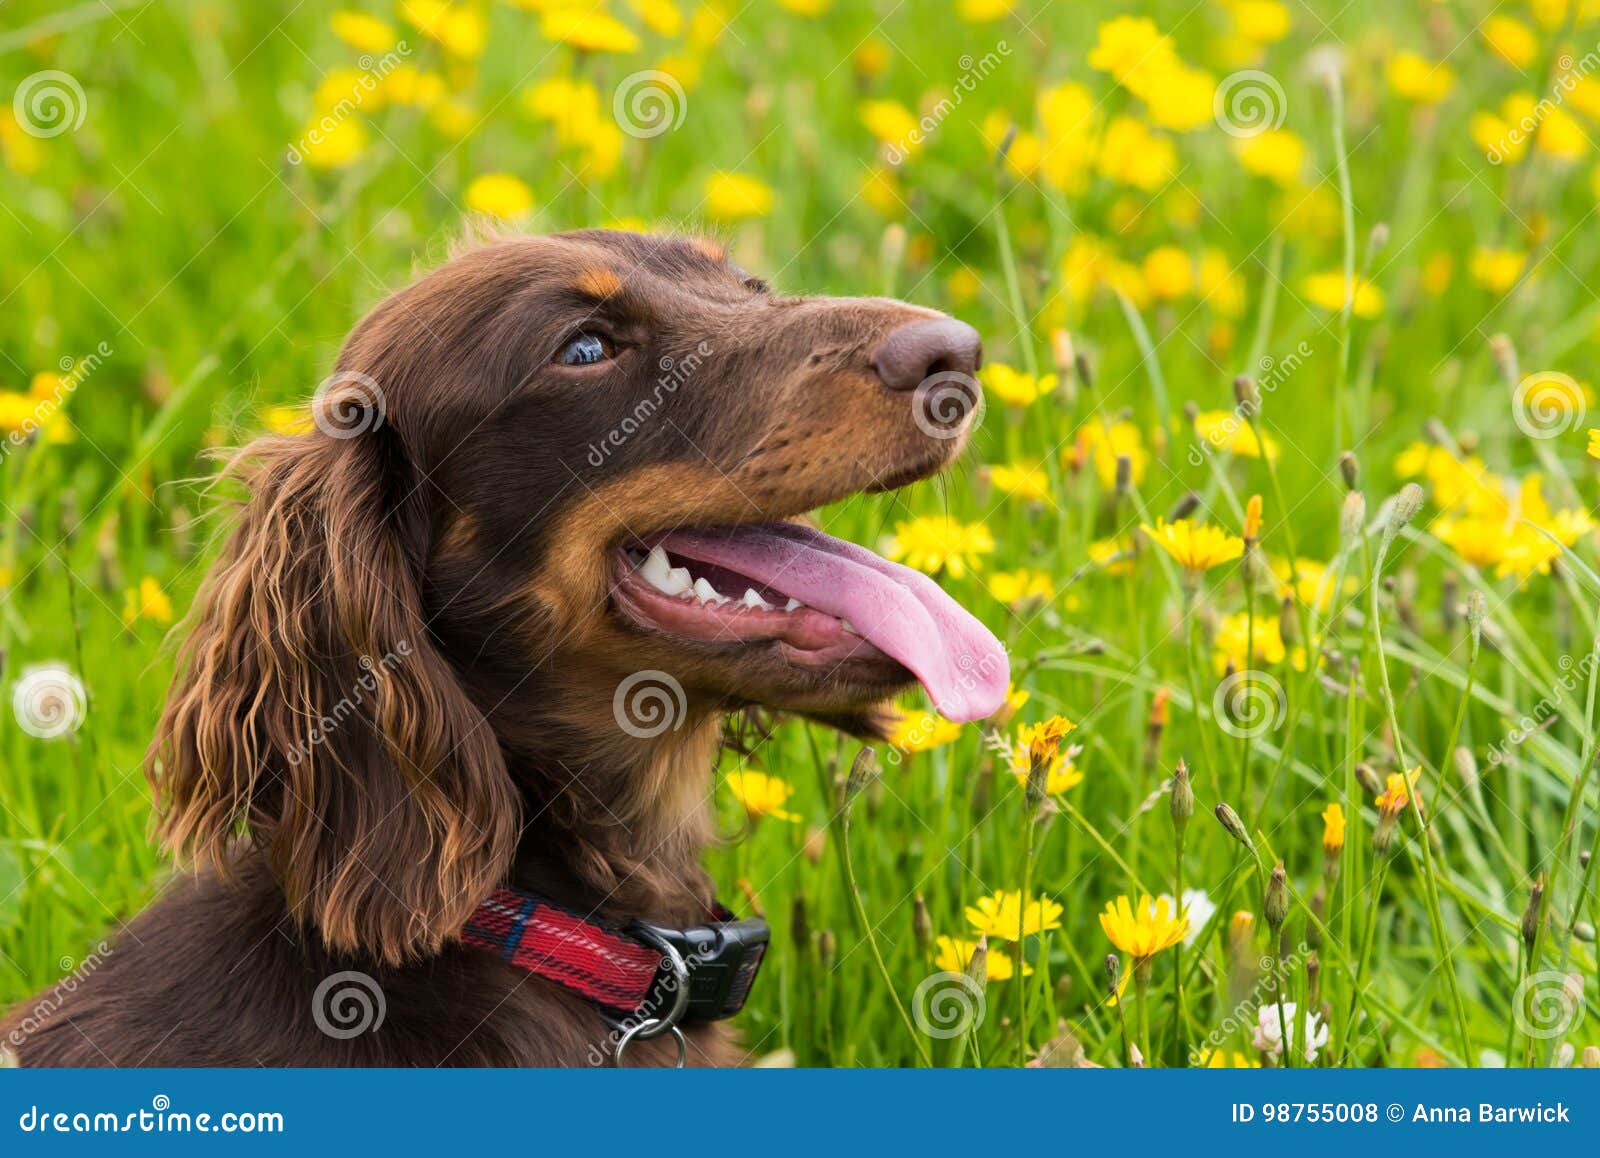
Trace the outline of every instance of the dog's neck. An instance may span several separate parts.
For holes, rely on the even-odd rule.
[[[643,739],[604,730],[557,749],[546,730],[536,751],[513,753],[511,772],[524,789],[527,817],[512,871],[513,883],[583,910],[597,909],[616,916],[639,917],[670,924],[691,924],[703,919],[713,897],[713,887],[700,857],[712,837],[710,790],[720,730],[719,715],[704,712],[657,737]]]

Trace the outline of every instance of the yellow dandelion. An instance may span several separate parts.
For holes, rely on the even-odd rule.
[[[775,197],[772,189],[758,178],[746,174],[718,171],[708,178],[705,189],[705,205],[707,213],[716,220],[730,222],[766,216],[772,211]]]
[[[1199,1068],[1261,1068],[1261,1063],[1238,1050],[1206,1049],[1201,1051],[1195,1056],[1194,1067]]]
[[[1538,49],[1538,42],[1535,33],[1527,25],[1512,17],[1496,13],[1487,18],[1480,27],[1480,34],[1490,49],[1506,63],[1517,69],[1526,69],[1533,61]]]
[[[531,189],[517,177],[506,173],[488,173],[475,178],[469,185],[465,194],[465,203],[471,211],[503,219],[516,219],[530,212],[534,203]]]
[[[1154,899],[1147,895],[1140,896],[1136,907],[1125,894],[1108,903],[1099,918],[1102,929],[1114,945],[1134,959],[1136,966],[1163,950],[1181,942],[1189,931],[1189,919],[1176,913],[1172,902],[1166,896]]]
[[[1347,299],[1347,279],[1343,271],[1329,271],[1308,276],[1301,283],[1302,292],[1306,298],[1323,309],[1335,312],[1341,311]],[[1384,308],[1384,296],[1382,290],[1360,275],[1354,275],[1352,292],[1349,297],[1353,314],[1362,318],[1375,318]]]
[[[1477,284],[1495,294],[1502,295],[1510,291],[1521,277],[1529,259],[1527,253],[1509,249],[1479,246],[1472,251],[1469,267],[1472,277]]]
[[[1324,824],[1323,847],[1327,853],[1336,855],[1344,846],[1346,823],[1341,804],[1331,801],[1321,815]]]
[[[1041,467],[1015,464],[997,464],[986,468],[990,484],[1005,497],[1046,504],[1050,501],[1050,484],[1048,474]]]
[[[979,371],[980,382],[986,390],[1008,405],[1018,407],[1026,407],[1042,396],[1053,391],[1057,383],[1056,374],[1032,375],[1002,363],[991,363]]]
[[[122,617],[124,624],[130,626],[141,619],[160,624],[170,624],[175,616],[172,601],[155,578],[147,576],[141,579],[137,591],[128,590]]]
[[[925,752],[952,742],[961,735],[963,726],[952,722],[934,713],[922,711],[901,714],[890,728],[888,739],[893,746],[907,753]]]
[[[796,790],[783,779],[759,771],[742,770],[727,774],[727,784],[734,797],[752,819],[770,816],[780,820],[798,822],[802,818],[783,807]]]
[[[584,5],[553,5],[542,10],[540,32],[546,39],[588,52],[629,53],[636,51],[641,46],[637,34],[601,8]]]
[[[378,53],[385,52],[396,45],[398,34],[394,26],[378,18],[362,12],[351,10],[341,10],[335,12],[330,19],[330,26],[335,35],[348,46],[360,52]]]
[[[1234,456],[1256,458],[1262,457],[1264,446],[1266,459],[1276,460],[1280,451],[1276,440],[1265,434],[1259,438],[1251,424],[1238,411],[1202,411],[1194,417],[1195,434],[1213,449],[1226,451]]]
[[[1199,574],[1213,567],[1239,559],[1243,555],[1244,541],[1215,526],[1184,519],[1171,523],[1159,518],[1155,527],[1142,523],[1141,530],[1191,574]]]
[[[1306,147],[1302,139],[1291,131],[1284,129],[1267,129],[1254,135],[1234,140],[1234,152],[1243,166],[1253,174],[1264,177],[1285,188],[1293,188],[1298,186],[1306,155]]]
[[[1389,773],[1386,778],[1385,790],[1376,797],[1375,803],[1380,812],[1391,817],[1396,816],[1408,806],[1414,794],[1420,808],[1421,798],[1417,783],[1421,775],[1421,767],[1417,766],[1403,775],[1399,773]]]
[[[1390,58],[1387,68],[1387,77],[1390,88],[1403,99],[1419,104],[1435,104],[1446,98],[1454,84],[1454,72],[1448,65],[1429,61],[1414,52],[1400,51]]]
[[[399,15],[454,56],[471,59],[481,55],[486,44],[487,28],[484,14],[474,6],[439,0],[407,0],[399,6]]]
[[[1055,596],[1054,578],[1046,571],[1022,568],[1017,570],[990,573],[985,581],[988,591],[998,601],[1012,607],[1033,603],[1049,603]]]
[[[942,516],[928,516],[897,523],[892,536],[885,545],[885,553],[889,558],[930,574],[945,572],[957,580],[978,567],[981,558],[995,550],[995,542],[988,528],[982,522],[967,524]]]
[[[966,916],[975,931],[996,939],[1015,942],[1039,933],[1060,928],[1061,905],[1046,898],[1035,898],[1023,905],[1020,890],[1009,890],[979,898],[975,904],[966,908]]]

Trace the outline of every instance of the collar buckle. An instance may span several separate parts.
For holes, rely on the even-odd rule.
[[[714,1021],[732,1017],[743,1008],[770,941],[770,926],[758,917],[740,920],[724,920],[685,929],[673,929],[638,920],[631,921],[625,931],[662,952],[662,969],[640,1009],[663,1023],[657,1033],[681,1021]],[[663,1015],[653,1010],[669,1011]]]

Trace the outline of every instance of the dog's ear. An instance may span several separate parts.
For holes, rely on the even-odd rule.
[[[398,436],[373,412],[353,436],[349,419],[373,400],[329,394],[319,399],[317,428],[300,435],[264,438],[241,452],[227,471],[250,489],[242,515],[196,602],[175,682],[148,758],[162,834],[175,853],[226,869],[231,847],[242,838],[264,850],[295,914],[335,949],[366,952],[391,963],[435,951],[456,933],[509,867],[520,822],[518,799],[494,733],[430,638],[419,591],[428,528]]]

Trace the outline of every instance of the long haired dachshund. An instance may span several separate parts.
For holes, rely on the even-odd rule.
[[[0,1021],[0,1043],[24,1065],[584,1065],[615,1061],[620,999],[599,991],[636,963],[634,926],[690,929],[718,910],[699,854],[710,838],[710,784],[722,712],[759,704],[881,738],[888,698],[919,680],[947,716],[976,720],[998,708],[1008,679],[1002,645],[927,578],[809,528],[799,516],[854,493],[887,491],[938,472],[960,452],[972,423],[981,343],[971,326],[894,300],[778,296],[706,241],[585,231],[484,240],[379,304],[352,332],[303,432],[255,441],[229,467],[249,495],[185,626],[177,673],[148,758],[161,836],[187,871],[127,927],[96,970]],[[331,978],[364,977],[381,1007],[364,1032],[344,1032],[317,1007]],[[743,1056],[721,1023],[684,1019],[691,1063],[738,1064]],[[514,943],[537,908],[550,954],[578,953],[578,982],[551,971]],[[625,1064],[674,1064],[681,1038],[638,1035]],[[632,720],[641,678],[655,681],[657,720]],[[647,940],[648,970],[668,959]]]

